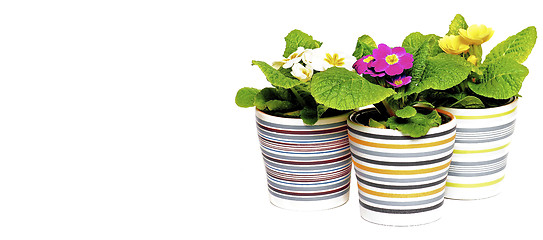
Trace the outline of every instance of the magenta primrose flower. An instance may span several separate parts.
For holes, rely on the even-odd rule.
[[[405,49],[401,47],[396,47],[392,49],[385,44],[379,44],[377,49],[373,49],[373,53],[372,57],[376,60],[372,64],[372,66],[376,72],[384,72],[388,75],[392,76],[397,75],[402,73],[404,69],[410,69],[413,65],[413,57],[411,54],[407,53]]]
[[[353,67],[356,71],[358,74],[362,74],[371,67],[372,63],[375,58],[371,55],[366,55],[368,56],[364,56],[356,61],[353,65]]]
[[[401,75],[393,76],[391,80],[393,81],[389,82],[391,81],[386,81],[395,88],[398,88],[405,85],[409,84],[411,81],[412,76],[406,76],[402,74]]]
[[[368,68],[367,70],[362,73],[364,74],[368,74],[373,77],[384,77],[386,75],[385,72],[377,72],[373,69],[375,68]]]

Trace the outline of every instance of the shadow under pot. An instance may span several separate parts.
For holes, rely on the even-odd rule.
[[[366,125],[370,118],[377,120],[381,117],[376,109],[372,108],[362,110],[354,113],[348,118],[349,135],[351,152],[358,185],[360,212],[362,218],[370,222],[384,225],[401,226],[419,225],[437,221],[441,216],[441,208],[444,202],[445,184],[454,146],[456,121],[453,115],[441,110],[437,110],[443,120],[443,124],[430,129],[427,135],[417,138],[406,136],[397,130],[373,128]],[[417,108],[417,111],[423,113],[431,110],[424,108]]]
[[[446,192],[445,197],[452,199],[471,200],[487,198],[494,196],[500,193],[501,184],[505,176],[505,171],[506,163],[509,151],[508,147],[511,142],[515,124],[517,103],[517,98],[512,98],[507,104],[498,107],[477,109],[440,108],[451,113],[457,118],[457,134],[455,146],[448,179],[446,185]]]
[[[257,130],[266,170],[270,201],[274,205],[281,208],[292,210],[322,210],[334,208],[342,205],[348,201],[349,193],[351,166],[351,153],[350,155],[346,120],[350,112],[344,113],[338,116],[322,118],[313,126],[305,125],[301,119],[272,116],[256,109]]]

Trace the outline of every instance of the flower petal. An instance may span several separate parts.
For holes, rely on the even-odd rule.
[[[361,58],[354,63],[352,67],[355,69],[358,74],[362,74],[364,72],[368,69],[368,63],[364,62],[364,59]]]
[[[386,70],[390,65],[385,61],[387,60],[381,59],[376,59],[374,63],[372,65],[375,69],[376,72],[381,72]]]
[[[374,58],[378,59],[382,59],[386,58],[386,56],[390,55],[392,52],[391,48],[389,47],[385,44],[379,44],[377,49],[374,49],[372,54]]]
[[[401,74],[403,72],[404,68],[399,64],[392,64],[394,65],[390,65],[387,69],[386,67],[385,73],[392,76],[395,75]]]
[[[399,60],[398,64],[400,64],[404,69],[408,69],[412,67],[413,65],[413,60],[414,60],[411,54],[405,54],[405,55],[399,58]]]
[[[405,49],[402,47],[393,47],[395,48],[391,48],[393,49],[391,50],[393,54],[395,54],[399,57],[400,57],[406,54],[407,53]]]

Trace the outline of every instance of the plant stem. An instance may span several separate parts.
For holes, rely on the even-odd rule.
[[[293,87],[294,88],[290,88],[290,89],[295,96],[299,104],[303,107],[307,106],[305,101],[300,95],[297,90]]]

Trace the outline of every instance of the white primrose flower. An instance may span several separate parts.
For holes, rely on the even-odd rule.
[[[319,48],[308,51],[305,52],[302,57],[303,62],[309,67],[317,71],[323,71],[331,67],[342,67],[348,70],[352,71],[352,65],[356,62],[356,58],[350,55],[348,55],[338,52],[325,49],[321,47]]]
[[[291,74],[298,79],[303,82],[307,82],[308,81],[312,78],[313,74],[313,69],[309,68],[310,67],[305,67],[301,64],[299,63],[295,63],[292,67],[292,69]]]
[[[272,63],[272,67],[273,67],[278,70],[280,67],[287,68],[291,68],[295,63],[299,63],[301,60],[303,55],[306,50],[302,47],[298,47],[298,48],[294,53],[290,54],[288,58],[283,59],[280,61],[276,61]]]

